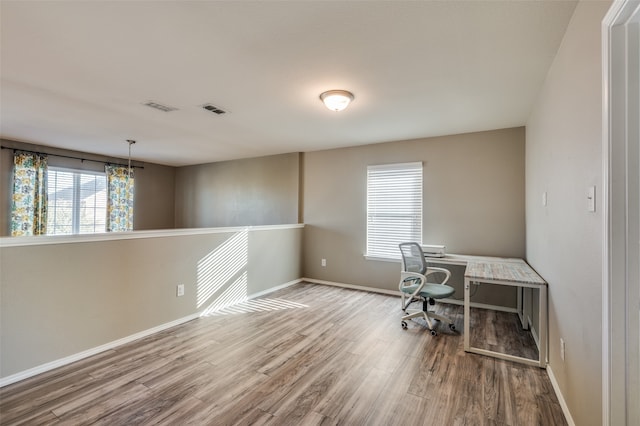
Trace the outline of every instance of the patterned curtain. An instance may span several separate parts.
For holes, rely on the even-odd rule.
[[[13,185],[11,223],[11,236],[17,236],[46,235],[47,215],[47,156],[42,154],[15,152],[14,156]]]
[[[106,165],[105,169],[107,177],[107,232],[112,232],[133,231],[133,210],[134,188],[134,177],[133,170],[129,174],[129,168],[121,166],[110,165]]]

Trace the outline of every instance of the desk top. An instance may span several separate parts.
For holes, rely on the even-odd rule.
[[[541,285],[546,285],[546,283],[524,260],[504,262],[496,261],[479,261],[469,260],[465,272],[465,278],[475,279],[480,280],[484,279],[489,280]]]
[[[464,266],[468,263],[472,261],[495,262],[517,262],[515,263],[523,262],[523,260],[518,258],[510,258],[486,256],[463,255],[457,254],[447,254],[442,257],[435,257],[425,256],[427,263],[460,265]]]

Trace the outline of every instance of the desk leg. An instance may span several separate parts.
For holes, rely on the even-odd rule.
[[[545,369],[548,361],[548,355],[547,351],[548,339],[547,335],[548,329],[547,330],[548,324],[547,289],[547,285],[542,285],[539,289],[539,362],[540,360],[539,366]]]
[[[465,278],[464,285],[464,350],[468,352],[470,349],[470,288],[471,282],[469,278]]]
[[[525,304],[525,296],[523,287],[517,287],[517,313],[519,317],[521,324],[523,330],[528,330],[528,325],[525,319],[527,317],[527,313],[524,308]]]

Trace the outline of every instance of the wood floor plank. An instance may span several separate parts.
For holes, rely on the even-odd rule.
[[[375,404],[371,407],[371,411],[366,419],[365,424],[373,426],[389,426],[418,425],[425,424],[425,416],[433,406],[431,400],[406,393],[401,395],[396,393],[390,395],[384,391],[379,396]]]
[[[188,419],[192,417],[196,413],[205,412],[207,408],[203,402],[196,398],[190,397],[185,397],[185,398],[175,401],[165,409],[141,421],[140,425],[157,426],[168,426],[189,424]]]
[[[132,382],[130,382],[118,388],[102,394],[90,400],[85,400],[83,405],[75,403],[63,406],[52,411],[60,421],[60,425],[69,425],[90,424],[102,419],[109,422],[109,416],[120,408],[137,400],[145,400],[150,402],[149,397],[150,393],[148,389],[142,385]]]
[[[59,424],[58,418],[50,411],[40,411],[36,412],[30,412],[18,418],[15,418],[10,421],[6,421],[0,416],[0,424],[23,425],[33,426],[40,425],[44,426],[55,425]]]
[[[301,419],[299,425],[312,426],[331,426],[337,423],[332,419],[313,411],[309,411],[311,412],[306,413],[305,417]],[[281,425],[285,424],[281,418],[274,416],[268,424],[271,425]]]
[[[339,394],[339,383],[352,380],[352,373],[362,367],[363,362],[362,358],[356,355],[346,353],[341,355],[339,360],[335,358],[334,362],[329,363],[323,368],[319,368],[310,384],[304,388],[300,389],[296,392],[289,392],[273,415],[286,422],[290,422],[295,423],[303,421],[309,411],[312,411],[319,415],[321,410],[321,401],[328,395],[335,397]]]
[[[103,352],[76,362],[73,371],[69,371],[64,368],[58,368],[4,387],[0,388],[0,400],[4,404],[9,403],[16,399],[22,399],[27,392],[32,397],[38,392],[46,394],[53,390],[63,387],[59,382],[64,382],[73,381],[74,377],[80,377],[87,376],[87,369],[93,369],[102,362],[108,362],[116,352],[115,350],[109,350]]]
[[[454,424],[467,425],[473,425],[478,423],[478,419],[483,419],[483,408],[482,401],[480,397],[482,384],[477,381],[467,380],[460,380],[455,390],[455,400],[449,416],[453,418]]]
[[[87,374],[78,375],[74,374],[65,380],[64,376],[45,386],[36,386],[31,393],[28,389],[23,389],[19,392],[20,398],[14,398],[0,399],[2,402],[2,416],[0,419],[0,423],[7,421],[17,422],[19,418],[26,415],[27,418],[31,418],[36,414],[43,412],[49,412],[55,406],[55,402],[69,394],[73,393],[96,379]]]
[[[407,330],[400,328],[401,309],[398,297],[307,283],[300,283],[265,296],[262,301],[222,310],[55,370],[0,389],[0,424],[5,425],[33,424],[172,425],[410,425],[476,425],[499,426],[567,424],[545,370],[463,352],[463,308],[458,305],[437,304],[433,309],[453,320],[459,331],[452,331],[442,324],[437,324],[438,336],[432,337],[421,320],[411,321]],[[538,356],[530,333],[519,328],[513,314],[472,309],[473,341]]]
[[[365,425],[372,406],[384,390],[382,384],[386,383],[391,374],[374,367],[355,390],[350,397],[345,403],[341,405],[341,409],[334,418],[341,424],[358,425]]]

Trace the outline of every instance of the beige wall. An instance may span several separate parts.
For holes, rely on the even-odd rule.
[[[304,236],[303,275],[309,278],[391,290],[397,289],[399,263],[366,260],[364,256],[366,241],[366,173],[368,165],[422,161],[424,181],[423,244],[445,244],[449,253],[517,257],[524,257],[525,247],[524,187],[524,128],[508,129],[305,153],[303,165],[304,222],[306,226]],[[475,300],[482,303],[513,305],[515,298],[513,291],[491,291],[488,286],[482,286]],[[456,297],[463,297],[461,283],[457,283]],[[321,267],[321,258],[327,258],[327,267]]]
[[[85,351],[154,327],[203,311],[221,301],[225,292],[244,295],[251,295],[298,279],[301,275],[300,260],[302,227],[280,227],[275,229],[234,230],[192,235],[150,236],[144,233],[131,239],[54,244],[46,243],[57,237],[41,237],[45,242],[38,245],[12,246],[19,238],[0,239],[0,318],[2,325],[0,340],[0,374],[2,378]],[[185,285],[185,297],[176,298],[176,286],[179,282]]]
[[[602,119],[601,46],[601,21],[609,6],[609,2],[584,2],[579,2],[537,102],[527,123],[526,176],[527,259],[549,283],[549,320],[550,366],[574,420],[577,425],[600,425],[602,420],[601,368],[602,358],[601,300],[602,290],[602,188],[601,123]],[[587,212],[587,187],[596,185],[597,213]],[[560,337],[566,341],[565,362],[560,357]],[[540,201],[545,190],[548,194],[548,203],[545,208]]]
[[[155,164],[134,162],[135,165],[142,165],[144,169],[136,168],[135,173],[136,179],[134,213],[134,230],[165,229],[174,228],[174,202],[175,168]],[[101,161],[108,161],[126,164],[127,160],[53,148],[5,140],[1,140],[3,146],[33,151],[72,156],[96,160],[100,162],[75,160],[51,155],[48,160],[49,166],[65,167],[82,170],[104,171],[104,165]],[[13,151],[9,149],[3,149],[0,154],[0,236],[6,236],[10,234],[10,225],[12,182]]]
[[[176,168],[172,167],[148,163],[144,163],[144,169],[136,169],[135,174],[134,217],[134,230],[147,230],[170,229],[175,228],[175,213],[174,209],[175,203],[175,184]]]
[[[178,168],[176,176],[175,207],[176,227],[181,228],[234,226],[298,223],[299,181],[299,153],[292,153],[272,156],[205,164]]]

